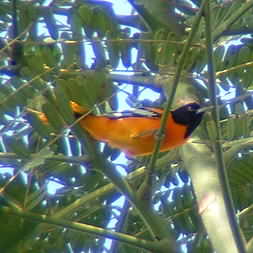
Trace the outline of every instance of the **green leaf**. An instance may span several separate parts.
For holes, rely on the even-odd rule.
[[[67,67],[75,62],[76,55],[77,49],[77,43],[70,43],[71,39],[70,35],[66,32],[64,32],[61,34],[61,38],[64,39],[65,43],[62,44],[63,56],[64,58],[62,63],[63,67]]]
[[[115,41],[117,40],[119,40],[119,37],[114,37],[113,33],[110,31],[111,32],[107,32],[106,37],[109,39],[107,40],[106,41],[106,48],[108,52],[109,58],[109,62],[112,67],[112,68],[116,68],[118,66],[120,58],[120,42]],[[110,41],[113,40],[115,40],[114,41]]]
[[[42,106],[43,110],[44,114],[45,113],[49,123],[53,128],[55,132],[59,133],[63,130],[66,125],[59,113],[59,112],[56,107],[55,104],[48,102]]]
[[[32,159],[24,164],[24,167],[25,171],[28,171],[43,164],[44,164],[45,160],[49,158],[54,154],[50,149],[46,147],[46,148],[41,149],[41,150],[32,156]]]
[[[127,41],[121,43],[121,57],[123,65],[127,68],[129,68],[131,66],[132,60],[132,52],[131,54],[132,47],[132,43]],[[125,29],[123,33],[122,31],[121,38],[122,39],[129,39],[129,29]]]
[[[30,153],[30,152],[26,145],[25,144],[23,139],[19,138],[15,138],[8,136],[3,136],[3,141],[7,147],[8,150],[15,153],[24,158],[25,158],[29,157]]]
[[[46,24],[48,31],[53,39],[56,40],[57,40],[59,35],[58,30],[58,29],[55,17],[54,16],[52,11],[48,11],[50,12],[46,12],[44,16],[44,20]]]
[[[105,67],[106,63],[106,57],[105,48],[101,41],[100,41],[96,38],[94,38],[95,40],[92,44],[93,51],[95,55],[96,59],[96,68],[101,68]]]
[[[55,93],[57,108],[62,117],[65,119],[68,124],[69,124],[73,123],[74,119],[73,113],[71,109],[70,108],[70,103],[69,105],[70,98],[69,98],[67,93],[66,93],[64,88],[63,85],[60,85],[55,88]]]

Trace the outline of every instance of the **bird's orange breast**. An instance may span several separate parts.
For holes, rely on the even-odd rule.
[[[92,136],[94,138],[98,140],[107,142],[110,146],[121,149],[127,154],[133,156],[138,156],[147,155],[152,153],[156,142],[156,134],[160,127],[160,118],[138,117],[129,117],[116,119],[112,119],[104,116],[99,116],[89,115],[80,121],[81,126],[89,132]],[[160,151],[166,151],[181,145],[186,142],[185,136],[186,126],[175,123],[169,114],[165,131],[165,135],[161,146]]]

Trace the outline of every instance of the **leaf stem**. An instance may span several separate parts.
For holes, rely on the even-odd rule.
[[[213,44],[212,23],[212,19],[210,7],[210,1],[207,1],[205,11],[206,37],[208,60],[208,72],[209,86],[210,98],[213,106],[212,115],[215,124],[216,132],[216,140],[214,144],[214,148],[216,156],[218,174],[220,179],[225,206],[233,236],[238,252],[242,253],[246,252],[245,246],[238,226],[233,203],[227,174],[224,160],[222,147],[220,142],[221,138],[220,124],[219,119],[220,119],[219,114],[217,96],[216,98],[217,90],[215,68],[213,56]]]

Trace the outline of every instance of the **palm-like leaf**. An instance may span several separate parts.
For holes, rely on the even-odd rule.
[[[120,153],[106,146],[101,154],[101,146],[80,129],[68,105],[70,99],[99,112],[118,108],[117,94],[122,88],[122,83],[133,84],[133,89],[128,95],[128,100],[135,104],[143,90],[150,88],[161,93],[159,101],[163,101],[165,89],[171,97],[171,83],[177,84],[175,73],[181,76],[174,101],[194,98],[202,102],[208,97],[207,85],[208,81],[207,64],[213,66],[207,56],[205,19],[211,15],[205,12],[199,23],[193,26],[203,1],[155,1],[128,1],[136,11],[135,15],[121,16],[116,14],[110,3],[99,1],[55,1],[46,6],[42,0],[34,2],[13,0],[0,2],[0,30],[2,34],[0,43],[1,65],[0,93],[1,133],[0,146],[1,168],[10,167],[12,171],[0,174],[2,208],[0,215],[2,227],[0,250],[4,252],[71,252],[102,252],[104,248],[104,238],[115,238],[111,252],[140,252],[144,249],[157,252],[181,252],[183,244],[189,252],[238,252],[238,234],[233,234],[237,228],[230,225],[222,190],[224,182],[220,179],[212,146],[217,134],[217,127],[208,113],[200,128],[196,133],[197,143],[189,143],[182,148],[154,158],[156,180],[154,185],[152,201],[156,211],[149,209],[136,193],[142,184],[146,159],[133,160],[128,163],[127,170],[130,174],[124,179],[116,172],[116,165],[112,161]],[[238,102],[229,104],[232,113],[220,108],[220,127],[222,148],[236,211],[240,211],[240,228],[248,242],[253,236],[251,219],[249,213],[252,203],[250,194],[253,180],[251,173],[252,125],[251,119],[252,99],[249,95],[251,87],[252,24],[251,19],[253,2],[240,0],[223,3],[219,1],[210,1],[213,22],[210,28],[213,36],[213,55],[219,86],[229,93],[233,87]],[[130,202],[125,204],[117,215],[111,205],[123,193]],[[134,75],[127,76],[114,73],[121,61],[126,69],[133,67]],[[60,183],[63,187],[51,196],[47,189],[49,180]],[[119,221],[115,233],[105,229],[113,214]],[[49,120],[48,126],[42,123],[31,110],[44,111]],[[222,210],[215,218],[207,213],[214,202]],[[139,28],[134,35],[121,24]],[[217,224],[222,219],[225,225],[224,232],[220,233]],[[196,30],[188,49],[189,35]],[[223,244],[227,237],[232,240],[230,245]],[[206,230],[199,219],[202,215]],[[92,49],[94,54],[93,58],[88,57]],[[138,52],[135,59],[133,52],[136,48]],[[191,174],[191,182],[186,170]],[[223,93],[217,93],[221,99]],[[232,42],[240,40],[237,44]]]

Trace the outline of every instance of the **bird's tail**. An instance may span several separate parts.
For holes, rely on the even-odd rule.
[[[77,118],[78,118],[89,111],[89,109],[82,106],[81,106],[75,102],[71,101],[70,102],[69,101],[70,105],[70,106],[73,112],[76,117]],[[28,108],[27,111],[32,113],[36,114],[39,119],[45,124],[48,124],[48,119],[45,113]]]
[[[85,107],[81,106],[75,102],[71,101],[70,102],[70,106],[73,112],[76,116],[80,116],[84,114],[88,113],[89,109]]]
[[[48,124],[48,118],[47,118],[45,113],[29,108],[27,108],[26,111],[30,113],[35,114],[44,124]]]

